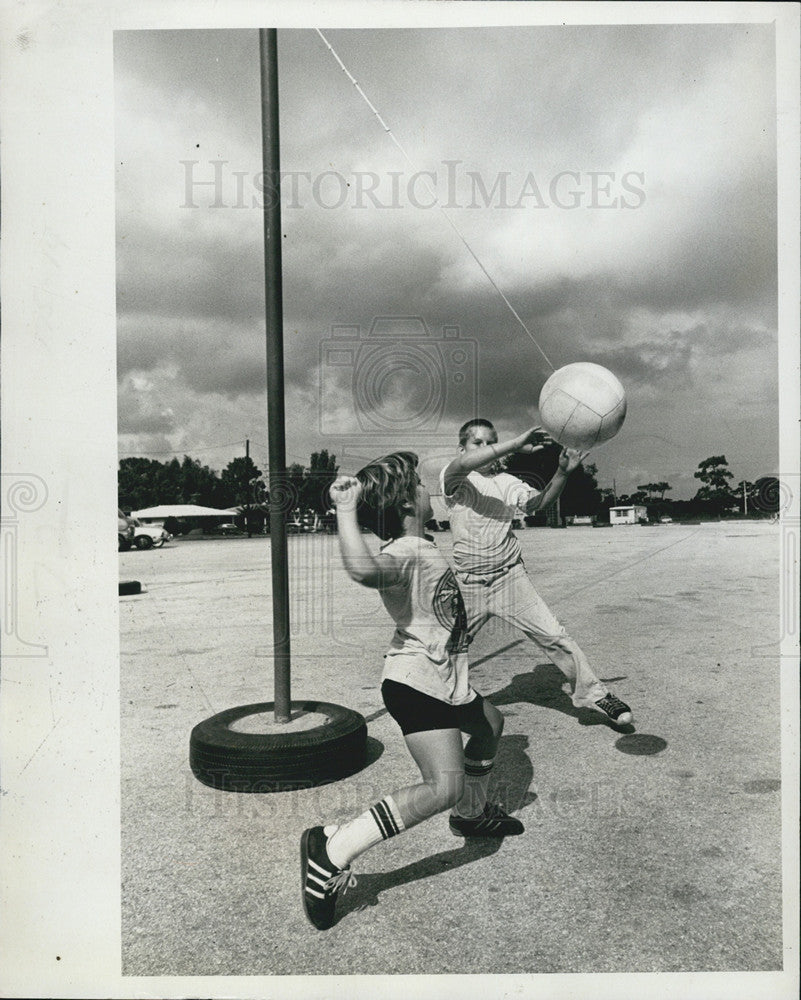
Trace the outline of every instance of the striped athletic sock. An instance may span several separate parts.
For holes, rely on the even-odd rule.
[[[463,795],[451,810],[451,815],[458,816],[468,819],[477,817],[482,813],[487,800],[487,793],[490,775],[494,764],[494,759],[482,760],[474,760],[470,758],[465,758],[465,783]]]
[[[405,828],[404,824],[394,800],[389,795],[363,813],[334,831],[329,838],[325,847],[331,862],[339,868],[344,868],[354,859],[371,847],[402,832]]]

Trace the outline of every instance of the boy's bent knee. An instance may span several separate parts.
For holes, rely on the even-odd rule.
[[[482,707],[483,713],[479,724],[469,730],[470,737],[464,752],[475,759],[482,759],[494,757],[504,726],[504,716],[495,706],[485,700]]]

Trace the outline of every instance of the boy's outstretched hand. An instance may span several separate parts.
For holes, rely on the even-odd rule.
[[[559,468],[564,474],[568,475],[578,467],[590,452],[574,449],[564,448],[559,457]]]
[[[554,443],[552,439],[544,429],[540,425],[532,428],[524,434],[524,444],[516,450],[521,453],[530,454],[541,450],[546,446]]]
[[[355,477],[343,474],[337,477],[329,489],[330,495],[333,502],[338,510],[345,510],[354,509],[362,492],[362,485]]]

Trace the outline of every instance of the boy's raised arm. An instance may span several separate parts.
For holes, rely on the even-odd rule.
[[[546,508],[560,496],[570,474],[587,456],[588,452],[571,449],[563,449],[560,454],[558,467],[551,480],[539,494],[528,501],[525,506],[526,513],[530,514],[537,510]]]
[[[491,464],[500,458],[516,452],[530,453],[540,450],[544,447],[543,438],[545,434],[542,427],[537,426],[507,441],[490,444],[470,452],[462,452],[453,459],[444,471],[444,484],[445,492],[449,497],[470,472]]]

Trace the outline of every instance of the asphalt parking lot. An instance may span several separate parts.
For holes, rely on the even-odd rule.
[[[326,786],[271,795],[246,795],[214,790],[196,781],[188,766],[189,734],[196,723],[220,710],[273,699],[268,538],[173,541],[161,549],[120,554],[120,580],[141,580],[144,593],[120,598],[122,751],[122,973],[127,976],[299,976],[768,971],[782,968],[780,674],[778,634],[780,528],[763,521],[712,524],[526,530],[519,533],[529,571],[544,598],[583,647],[596,671],[634,709],[634,725],[619,732],[593,713],[575,709],[561,689],[562,677],[519,633],[490,624],[471,645],[472,684],[505,713],[506,726],[495,771],[495,793],[526,825],[526,834],[502,842],[460,840],[439,816],[368,852],[353,864],[358,884],[342,899],[338,924],[323,934],[308,925],[300,907],[298,839],[305,826],[350,817],[417,773],[378,692],[382,656],[392,628],[376,594],[349,582],[340,564],[335,536],[290,537],[293,699],[328,700],[362,712],[369,724],[369,764],[360,774]],[[450,534],[435,536],[447,558]]]

